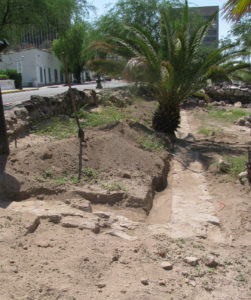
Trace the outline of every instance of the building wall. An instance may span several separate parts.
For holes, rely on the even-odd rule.
[[[10,52],[1,56],[2,60],[0,63],[0,70],[9,69],[14,69],[21,73],[22,73],[22,82],[23,86],[42,86],[52,84],[60,83],[64,82],[64,77],[61,76],[60,71],[60,63],[58,59],[54,54],[47,51],[42,51],[38,49],[30,49],[17,52]]]
[[[213,21],[211,26],[209,28],[206,36],[203,41],[203,45],[208,46],[212,45],[217,47],[218,46],[219,38],[219,12],[215,17]],[[205,20],[207,20],[220,8],[217,6],[207,6],[203,7],[194,7],[190,8],[192,12]]]

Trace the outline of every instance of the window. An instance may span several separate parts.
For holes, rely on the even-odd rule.
[[[58,81],[58,72],[55,68],[54,70],[54,77],[56,84]]]
[[[40,69],[40,82],[43,83],[43,71],[41,66]]]
[[[205,37],[203,41],[206,42],[212,42],[216,41],[216,37]]]
[[[48,69],[48,73],[49,83],[51,83],[51,71],[49,67]]]
[[[44,77],[45,85],[47,83],[46,72],[45,68],[44,70]]]
[[[211,35],[216,35],[217,31],[216,33],[216,29],[210,29],[212,30],[208,30],[208,34]]]

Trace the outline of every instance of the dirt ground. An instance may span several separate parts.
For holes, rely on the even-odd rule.
[[[130,120],[117,123],[111,126],[88,130],[86,134],[86,143],[81,147],[77,138],[57,140],[50,137],[31,135],[19,140],[17,149],[13,143],[5,174],[6,186],[0,197],[0,300],[62,299],[67,300],[98,299],[145,300],[184,299],[195,300],[214,299],[223,300],[250,299],[250,252],[251,246],[250,207],[251,191],[247,185],[241,185],[239,181],[219,172],[217,168],[217,161],[225,155],[239,155],[246,152],[251,143],[250,129],[234,125],[227,126],[209,118],[204,108],[182,109],[182,121],[172,154],[165,150],[147,151],[139,147],[138,140],[146,135],[152,134],[151,128]],[[155,106],[155,102],[144,102],[130,107],[133,114],[146,118]],[[222,129],[206,137],[198,132],[201,127],[212,126]],[[82,173],[81,183],[75,182],[80,169]]]

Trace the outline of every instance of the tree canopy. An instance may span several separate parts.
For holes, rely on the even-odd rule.
[[[182,1],[178,0],[147,0],[149,1],[141,0],[119,0],[105,15],[100,18],[96,24],[97,29],[104,34],[115,35],[120,31],[124,30],[123,24],[132,25],[139,25],[147,30],[152,32],[153,37],[157,40],[159,36],[158,28],[160,16],[159,12],[161,7],[172,4],[172,6],[178,7],[182,7]],[[178,13],[178,10],[175,12]]]
[[[80,74],[83,70],[83,66],[85,65],[87,61],[90,57],[90,52],[88,49],[92,37],[90,25],[82,21],[78,21],[71,25],[69,29],[58,39],[53,42],[52,50],[62,63],[62,52],[64,52],[66,61],[68,67],[68,71],[73,74],[77,81],[80,82]]]
[[[87,0],[0,0],[0,39],[5,38],[12,39],[14,35],[18,35],[22,29],[42,28],[48,24],[55,27],[58,32],[64,32],[68,27],[72,18],[81,17],[86,13],[89,7]]]

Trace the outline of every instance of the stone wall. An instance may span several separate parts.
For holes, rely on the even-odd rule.
[[[5,80],[0,80],[0,86],[1,90],[8,90],[15,89],[15,87],[14,80],[12,79],[7,79]]]
[[[236,102],[240,102],[243,104],[250,104],[251,102],[251,87],[243,88],[235,86],[230,86],[222,87],[216,86],[214,87],[207,87],[206,92],[212,101],[223,101],[230,104],[234,104]]]
[[[70,97],[68,92],[65,93],[61,94],[51,97],[31,96],[31,99],[13,107],[13,108],[5,110],[5,116],[7,129],[7,133],[9,137],[18,137],[23,135],[29,132],[30,126],[43,120],[48,119],[53,116],[62,115],[72,115],[72,106]],[[79,109],[85,105],[94,105],[98,104],[100,100],[100,96],[96,94],[95,90],[85,90],[84,92],[73,89],[73,93],[76,101],[77,108]]]

